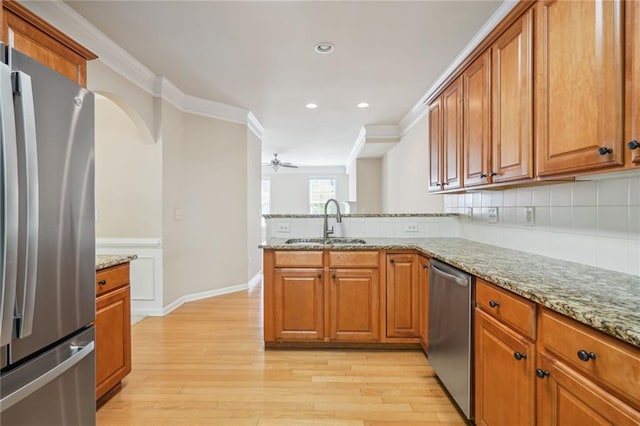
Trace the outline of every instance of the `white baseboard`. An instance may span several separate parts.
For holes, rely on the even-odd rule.
[[[165,316],[185,303],[231,293],[250,289],[256,286],[262,279],[262,272],[259,272],[246,283],[197,293],[186,295],[179,298],[168,305],[161,309],[134,309],[132,306],[132,315],[149,316]]]

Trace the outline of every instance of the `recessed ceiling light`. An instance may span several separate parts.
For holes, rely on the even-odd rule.
[[[333,52],[335,48],[333,44],[328,42],[321,42],[315,45],[315,51],[320,54],[329,54]]]
[[[356,105],[358,106],[356,107],[361,108],[365,108],[369,107],[369,104],[366,102],[362,102]]]
[[[318,105],[314,103],[309,103],[304,106],[309,109],[314,109],[318,107]]]

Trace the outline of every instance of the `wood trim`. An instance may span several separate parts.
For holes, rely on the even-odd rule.
[[[56,40],[87,60],[92,60],[97,58],[97,55],[54,27],[43,19],[39,17],[15,0],[3,0],[2,3],[3,9],[10,11],[16,15],[29,22],[50,37]],[[6,39],[7,36],[5,32],[6,28],[3,28],[3,39]]]
[[[435,99],[440,96],[446,87],[463,73],[465,69],[489,48],[499,36],[515,22],[528,10],[536,4],[537,0],[521,0],[509,13],[494,29],[467,57],[446,80],[443,81],[433,93],[433,94],[425,100],[425,104],[429,104]]]
[[[263,317],[264,337],[265,343],[275,341],[274,324],[275,313],[274,302],[274,276],[273,276],[275,269],[274,250],[263,250],[263,290],[264,294],[263,299]]]
[[[635,140],[640,142],[640,1],[636,0],[627,0],[625,4],[625,84],[626,91],[625,110],[625,122],[626,126],[625,133],[626,168],[640,168],[640,147],[633,150],[629,149],[627,145],[630,141]]]

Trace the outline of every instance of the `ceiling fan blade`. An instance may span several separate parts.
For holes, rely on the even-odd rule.
[[[297,168],[299,167],[290,163],[280,163],[280,166],[283,167],[293,168]]]

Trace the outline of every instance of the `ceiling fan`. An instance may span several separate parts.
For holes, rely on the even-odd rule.
[[[299,167],[289,162],[283,162],[279,159],[278,158],[278,154],[274,152],[274,159],[267,163],[262,163],[263,166],[271,166],[276,173],[280,167],[295,168]]]

